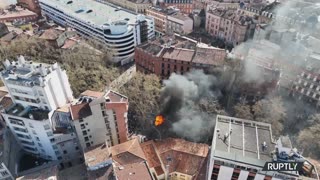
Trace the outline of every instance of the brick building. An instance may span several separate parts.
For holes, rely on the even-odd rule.
[[[214,66],[219,66],[223,65],[226,54],[225,50],[213,47],[206,44],[201,43],[189,38],[175,34],[174,36],[165,36],[163,37],[136,47],[135,52],[135,60],[138,71],[148,73],[153,73],[164,78],[169,77],[171,73],[176,72],[174,73],[183,74],[193,68],[198,69],[207,69]]]
[[[70,107],[71,115],[75,129],[82,147],[85,150],[91,147],[107,142],[108,147],[125,142],[128,138],[127,114],[128,106],[128,101],[127,97],[113,91],[110,91],[106,93],[87,90],[81,94],[77,102]]]
[[[193,9],[193,0],[186,0],[182,1],[174,0],[164,0],[164,4],[166,7],[173,6],[178,8],[181,12],[185,14],[189,14],[192,13]]]
[[[14,7],[15,6],[9,6],[11,7],[7,9],[2,11],[2,13],[0,9],[0,23],[8,22],[19,21],[24,21],[29,22],[36,21],[38,17],[39,16],[35,13],[29,10],[18,6]]]
[[[168,15],[172,15],[178,12],[179,12],[179,10],[174,8],[168,8],[156,7],[152,7],[148,9],[147,8],[146,13],[147,15],[153,17],[154,19],[154,27],[156,34],[164,34],[167,32],[168,20]]]

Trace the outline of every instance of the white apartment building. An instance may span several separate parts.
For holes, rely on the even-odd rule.
[[[124,96],[113,91],[110,91],[106,93],[87,90],[82,93],[78,101],[70,107],[71,114],[75,130],[76,130],[80,143],[84,151],[90,147],[100,145],[106,143],[108,147],[128,141],[127,109],[128,111],[128,99]]]
[[[154,36],[154,23],[153,19],[143,15],[134,13],[110,4],[106,4],[90,0],[40,0],[40,4],[43,15],[44,15],[55,22],[61,25],[70,27],[76,30],[79,34],[88,38],[93,38],[102,43],[112,52],[113,60],[114,62],[124,64],[132,60],[133,60],[134,51],[134,47],[146,41]]]
[[[0,163],[0,179],[3,180],[12,180],[14,179],[12,175],[5,165],[4,163]]]
[[[49,160],[60,160],[63,162],[63,156],[70,156],[66,152],[65,154],[62,142],[72,141],[72,149],[76,149],[77,143],[76,135],[67,126],[57,126],[56,123],[52,123],[52,116],[55,115],[55,122],[60,120],[58,119],[55,110],[65,106],[73,100],[71,88],[65,71],[56,63],[52,65],[36,63],[25,60],[23,56],[19,56],[17,62],[11,62],[7,60],[4,63],[5,70],[1,71],[1,78],[7,88],[10,95],[13,101],[13,104],[2,112],[2,115],[6,123],[25,152],[33,154]]]
[[[169,15],[167,19],[168,19],[168,24],[167,31],[169,32],[181,34],[188,34],[192,32],[193,30],[193,22],[192,18],[191,18],[187,15],[179,13],[175,13],[177,14]]]

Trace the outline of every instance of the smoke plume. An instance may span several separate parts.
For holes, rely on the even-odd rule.
[[[164,87],[161,93],[161,109],[162,107],[161,114],[166,117],[167,122],[171,123],[170,131],[174,133],[180,137],[183,137],[191,140],[198,141],[204,136],[211,132],[211,128],[213,127],[215,117],[208,113],[201,110],[198,105],[203,101],[209,101],[213,102],[218,100],[221,95],[219,88],[218,89],[219,84],[216,78],[212,75],[207,75],[202,72],[204,71],[196,70],[188,73],[184,76],[175,74],[172,74],[169,79],[164,81]]]

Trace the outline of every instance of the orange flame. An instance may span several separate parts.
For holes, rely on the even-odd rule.
[[[155,126],[159,126],[163,124],[165,120],[163,116],[162,115],[158,115],[157,117],[156,115],[155,123],[154,121]]]

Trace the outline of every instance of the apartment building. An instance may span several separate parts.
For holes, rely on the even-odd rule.
[[[27,9],[33,12],[34,12],[40,16],[41,14],[41,9],[39,4],[39,0],[17,0],[17,4],[22,7]]]
[[[136,67],[138,71],[146,73],[153,73],[163,78],[169,77],[172,73],[183,74],[193,69],[202,69],[206,70],[211,67],[224,65],[224,60],[226,56],[226,51],[223,49],[216,48],[189,38],[176,34],[173,36],[164,36],[153,41],[146,43],[140,45],[136,47],[135,53],[135,57]]]
[[[61,25],[70,27],[76,30],[81,35],[87,38],[92,38],[106,45],[112,54],[112,58],[113,62],[118,63],[122,65],[133,60],[134,51],[134,47],[146,41],[154,36],[154,19],[140,14],[136,14],[117,6],[111,4],[101,3],[96,1],[86,0],[75,0],[71,1],[67,0],[62,0],[58,1],[54,0],[39,0],[43,15]]]
[[[168,15],[172,15],[178,12],[179,12],[179,10],[173,7],[164,8],[160,7],[149,7],[151,8],[147,9],[146,14],[151,17],[153,17],[154,21],[154,28],[157,36],[158,35],[163,35],[167,32],[168,20]]]
[[[292,148],[291,142],[288,137],[281,137],[277,140],[273,140],[272,132],[270,124],[236,118],[218,115],[216,118],[215,128],[208,163],[207,176],[206,180],[215,179],[296,179],[301,179],[302,175],[295,171],[287,171],[283,172],[271,171],[261,171],[266,162],[278,161],[297,162],[304,162],[303,173],[308,177],[313,177],[312,173],[315,169],[314,165],[302,157],[296,149]],[[287,159],[284,158],[286,155]]]
[[[3,180],[12,180],[14,179],[12,175],[3,162],[2,164],[1,162],[0,167],[0,179]]]
[[[256,26],[256,20],[249,16],[244,15],[240,10],[227,9],[213,6],[208,6],[207,8],[206,31],[211,35],[218,38],[225,40],[225,41],[234,45],[237,45],[253,37]]]
[[[81,94],[79,99],[75,104],[71,105],[70,109],[74,127],[79,139],[82,149],[86,150],[87,148],[105,143],[106,142],[107,146],[110,147],[127,141],[128,137],[127,110],[128,112],[128,98],[114,91],[110,91],[106,93],[87,90]]]
[[[177,14],[169,15],[167,18],[168,22],[167,31],[169,34],[175,33],[182,34],[188,34],[192,32],[193,30],[193,19],[188,16],[184,14],[179,13],[175,13]]]
[[[25,60],[21,55],[16,62],[11,62],[7,60],[4,63],[5,70],[1,71],[1,78],[8,90],[13,102],[13,104],[1,113],[8,127],[13,133],[19,144],[25,152],[49,160],[56,160],[60,161],[62,167],[66,163],[72,166],[72,160],[76,158],[79,160],[79,156],[81,155],[77,140],[76,135],[68,124],[64,126],[57,122],[63,121],[59,115],[59,109],[65,106],[73,100],[72,93],[66,72],[56,63],[52,65],[37,63]]]
[[[179,9],[181,13],[188,14],[192,13],[193,9],[193,0],[164,0],[164,2],[163,2],[166,7],[170,7],[171,6],[175,7]]]
[[[127,0],[97,0],[100,2],[106,2],[114,4],[121,7],[137,13],[145,14],[147,9],[151,6],[152,6],[151,0],[133,0],[135,1]]]

